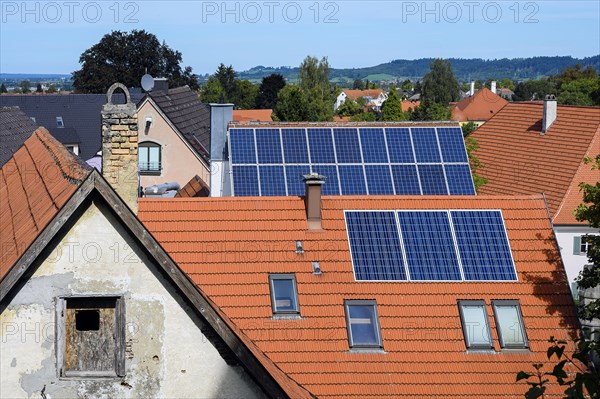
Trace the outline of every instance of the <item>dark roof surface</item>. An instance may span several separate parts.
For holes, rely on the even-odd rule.
[[[31,119],[17,107],[0,107],[0,167],[4,165],[32,134],[36,130],[36,126]]]
[[[150,97],[179,131],[187,140],[201,158],[208,160],[210,147],[210,105],[201,103],[196,92],[194,92],[187,86],[167,90],[165,91],[157,91],[148,93]]]
[[[0,95],[0,106],[17,106],[30,117],[34,117],[37,125],[46,127],[54,137],[64,144],[79,144],[79,156],[85,160],[94,156],[101,148],[101,110],[106,101],[106,94],[46,94],[42,95]],[[72,129],[75,131],[64,132],[57,126],[56,117],[62,117],[65,129]],[[113,103],[124,103],[124,95],[121,93],[114,93]],[[143,93],[130,93],[132,102],[136,103],[142,99]]]

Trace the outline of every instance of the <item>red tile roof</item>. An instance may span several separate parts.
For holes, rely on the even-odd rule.
[[[252,110],[233,110],[233,122],[268,122],[272,121],[272,109],[254,109]]]
[[[413,110],[420,105],[420,101],[416,101],[403,100],[401,103],[402,111],[405,112],[410,108]]]
[[[374,99],[378,98],[382,93],[384,91],[380,89],[358,90],[354,90],[346,89],[348,90],[343,90],[343,91],[349,99],[353,100],[357,100],[358,98],[365,97],[370,97]]]
[[[476,155],[486,167],[478,173],[488,179],[488,183],[479,189],[479,193],[492,195],[509,194],[522,195],[545,192],[549,208],[555,223],[564,224],[578,224],[571,213],[582,198],[577,186],[581,179],[591,183],[600,182],[600,171],[588,171],[589,165],[581,166],[585,154],[594,156],[600,152],[600,108],[590,107],[558,106],[556,120],[545,134],[541,135],[543,103],[509,103],[491,119],[473,133],[473,137],[478,141],[479,149]]]
[[[197,197],[208,197],[210,193],[210,190],[207,184],[197,175],[196,175],[190,179],[190,180],[185,186],[178,191],[175,197],[179,198],[180,197],[184,198]]]
[[[357,197],[323,197],[323,231],[308,231],[304,203],[302,197],[240,197],[180,199],[139,199],[139,218],[179,265],[224,314],[282,371],[319,398],[382,397],[447,398],[522,397],[528,386],[515,382],[516,372],[523,370],[530,371],[532,363],[545,363],[549,336],[564,338],[576,334],[577,320],[571,295],[542,197],[425,197],[355,196]],[[356,282],[354,278],[343,211],[354,209],[502,209],[518,274],[518,281],[497,283],[479,282],[451,283],[429,282]],[[373,299],[377,301],[385,353],[349,353],[343,303],[344,299]],[[509,353],[500,350],[490,302],[496,299],[516,299],[520,301],[531,352]],[[468,299],[486,300],[496,353],[467,353],[456,301]],[[302,319],[297,320],[272,320],[268,273],[295,273]],[[323,275],[312,275],[311,261],[319,261]],[[302,240],[305,253],[295,253],[295,240]]]
[[[468,97],[456,103],[452,110],[452,120],[464,122],[469,121],[487,121],[506,105],[508,101],[494,93],[490,90],[486,88],[482,88],[476,92],[473,96]]]
[[[90,168],[79,162],[77,158],[60,143],[44,128],[38,128],[13,155],[0,170],[0,242],[1,248],[0,281],[48,224],[91,172]]]

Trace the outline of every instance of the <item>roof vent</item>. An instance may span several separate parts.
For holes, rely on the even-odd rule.
[[[321,205],[321,200],[322,186],[325,182],[325,176],[322,176],[317,173],[311,173],[303,176],[306,187],[305,203],[307,218],[308,230],[322,230]]]
[[[320,266],[320,263],[315,261],[316,262],[312,262],[313,270],[313,274],[317,275],[321,275],[322,273]]]
[[[298,240],[297,242],[296,240],[296,253],[300,254],[304,253],[304,250],[302,245],[302,241]]]
[[[557,117],[557,101],[555,95],[548,95],[545,97],[543,109],[542,130],[541,135],[544,135],[555,121]]]

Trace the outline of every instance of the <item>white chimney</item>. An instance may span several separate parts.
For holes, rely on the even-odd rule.
[[[544,101],[543,111],[542,130],[541,135],[544,135],[551,126],[555,121],[557,117],[557,101],[555,95],[547,95]]]
[[[475,83],[473,80],[470,85],[470,93],[469,91],[470,96],[473,96],[475,93]]]
[[[497,94],[496,85],[496,81],[492,81],[491,84],[491,91],[495,94]]]

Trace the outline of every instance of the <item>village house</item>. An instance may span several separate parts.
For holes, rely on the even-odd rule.
[[[489,181],[479,189],[482,195],[496,195],[505,194],[520,195],[536,193],[543,193],[547,201],[548,209],[569,280],[573,286],[573,293],[577,294],[575,279],[587,263],[585,234],[598,234],[597,230],[589,228],[586,222],[576,221],[573,210],[582,202],[582,193],[579,187],[580,182],[595,184],[600,180],[600,171],[591,169],[591,165],[584,163],[584,157],[594,157],[600,153],[600,108],[557,105],[556,99],[548,98],[542,103],[509,103],[472,135],[480,145],[476,155],[485,167],[477,173]]]
[[[509,102],[495,93],[495,85],[494,83],[493,91],[484,87],[473,94],[452,105],[452,114],[451,119],[459,122],[463,125],[469,122],[473,122],[478,127],[483,124],[491,118]]]
[[[382,124],[371,128],[327,125],[227,126],[232,108],[226,105],[212,109],[211,118],[221,121],[209,144],[218,168],[230,168],[217,185],[213,179],[210,198],[138,198],[137,167],[138,119],[143,117],[133,103],[114,104],[109,101],[103,108],[103,176],[86,166],[42,129],[36,130],[2,167],[0,184],[3,260],[0,270],[2,395],[11,396],[210,397],[355,398],[412,396],[423,398],[523,397],[528,385],[514,382],[518,371],[530,371],[533,363],[549,363],[546,354],[549,336],[570,340],[579,335],[579,323],[542,194],[514,196],[475,196],[460,130],[456,123],[421,125]],[[278,159],[299,165],[280,186]],[[551,384],[548,394],[558,394],[561,388]],[[39,340],[28,332],[40,327]],[[228,184],[234,196],[222,196]],[[251,171],[256,170],[257,185],[254,189]]]
[[[383,89],[379,89],[355,90],[345,89],[337,96],[334,106],[334,112],[348,99],[354,101],[358,100],[360,98],[364,98],[366,104],[368,108],[376,111],[380,111],[382,103],[387,99],[388,95]]]
[[[274,367],[264,356],[213,303],[182,271],[136,218],[138,180],[127,178],[137,173],[137,163],[135,103],[113,104],[109,101],[104,107],[105,127],[103,139],[105,148],[104,177],[70,152],[43,128],[25,133],[5,125],[2,117],[2,134],[25,139],[21,147],[1,165],[0,194],[1,245],[0,282],[0,324],[2,328],[0,347],[1,391],[3,397],[124,397],[241,397],[255,398],[297,396],[304,391]],[[117,193],[106,180],[117,187]]]

